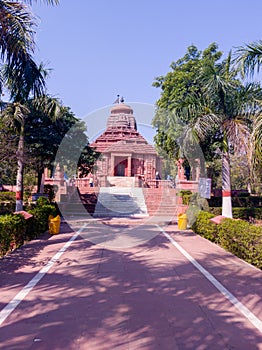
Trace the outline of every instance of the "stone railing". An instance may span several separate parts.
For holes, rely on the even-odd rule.
[[[173,183],[169,180],[160,180],[151,179],[147,180],[143,180],[142,186],[146,188],[173,188]]]

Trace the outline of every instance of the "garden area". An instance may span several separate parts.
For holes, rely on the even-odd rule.
[[[241,219],[236,219],[224,218],[219,225],[210,221],[216,216],[210,212],[200,211],[195,221],[192,225],[192,230],[196,233],[213,242],[219,245],[228,251],[247,262],[260,269],[262,269],[262,225],[256,225]],[[261,216],[261,210],[260,212],[260,218]]]
[[[1,211],[0,216],[0,257],[2,257],[8,253],[12,252],[14,249],[18,248],[28,241],[29,241],[38,237],[48,229],[48,221],[50,214],[54,217],[59,213],[55,204],[51,202],[47,197],[39,197],[36,202],[32,202],[24,207],[24,211],[16,213],[15,210],[15,192],[0,192],[0,207]]]
[[[201,198],[198,194],[194,194],[189,191],[181,191],[183,203],[189,205],[187,212],[188,226],[197,234],[219,245],[223,248],[240,258],[258,268],[262,270],[262,209],[261,205],[262,201],[262,196],[251,196],[246,193],[237,195],[232,197],[232,218],[225,218],[221,216],[222,212],[222,198],[213,196],[209,199]]]

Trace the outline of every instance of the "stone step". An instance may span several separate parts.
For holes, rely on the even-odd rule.
[[[135,183],[135,178],[133,177],[114,176],[113,176],[107,176],[107,181],[109,185],[110,186],[114,187],[129,188],[134,187]]]
[[[150,216],[163,216],[167,215],[168,216],[177,215],[178,211],[178,206],[176,193],[176,189],[172,188],[144,188],[143,190],[146,203],[148,212]]]
[[[147,209],[144,198],[143,193],[141,188],[123,187],[101,187],[98,197],[97,203],[95,208],[94,217],[139,217],[148,216]]]

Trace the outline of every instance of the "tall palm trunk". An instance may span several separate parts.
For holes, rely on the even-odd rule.
[[[222,154],[222,215],[228,218],[232,218],[232,205],[231,190],[230,169],[230,163],[229,152],[227,151],[223,151]]]
[[[23,209],[23,181],[24,161],[24,127],[25,126],[21,125],[18,147],[17,155],[18,167],[17,171],[16,188],[16,211],[22,211]]]

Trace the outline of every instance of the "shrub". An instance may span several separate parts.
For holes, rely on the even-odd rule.
[[[0,215],[10,214],[15,211],[15,200],[16,202],[15,196],[15,192],[0,192]]]
[[[44,186],[44,194],[45,192],[48,196],[50,202],[54,201],[55,199],[55,195],[58,189],[58,186],[57,185],[53,185],[47,184],[45,185]]]
[[[260,196],[256,196],[244,195],[246,196],[242,196],[232,197],[232,206],[235,207],[261,207],[262,205],[262,197]],[[222,197],[211,197],[208,201],[210,207],[221,207],[222,205]]]
[[[257,267],[262,269],[262,227],[256,226],[242,220],[230,219],[226,218],[222,220],[221,224],[214,224],[209,220],[215,216],[211,213],[200,211],[195,222],[192,226],[194,232],[208,239],[217,243],[227,250],[234,254],[240,258]]]
[[[219,233],[218,232],[219,243],[223,248],[238,256],[238,257],[259,268],[262,269],[262,228],[248,223],[242,220],[224,219],[220,225],[218,225]]]
[[[23,244],[26,230],[26,221],[22,215],[18,214],[11,214],[5,215],[0,217],[0,252],[1,256],[5,255],[9,251],[22,245]]]
[[[252,221],[252,219],[256,219],[261,220],[262,218],[262,208],[249,207],[245,208],[239,207],[233,207],[232,210],[233,218],[238,219],[240,219],[248,221]],[[208,211],[216,216],[219,215],[221,215],[222,211],[222,208],[220,207],[210,207]]]
[[[214,215],[215,216],[221,215],[222,213],[222,207],[210,207],[208,211]]]
[[[0,207],[0,215],[4,215],[13,213],[15,210],[15,202],[1,202]]]
[[[182,197],[182,204],[187,205],[189,204],[192,194],[193,193],[189,190],[181,190],[176,194],[181,197]]]
[[[237,194],[237,197],[250,197],[250,193],[248,192],[241,192]]]
[[[15,192],[11,192],[3,191],[5,192],[0,192],[0,202],[7,201],[11,202],[15,202],[16,201],[16,197]]]
[[[37,200],[37,205],[40,206],[49,205],[50,203],[49,199],[43,196],[40,196]]]
[[[218,197],[212,197],[208,199],[209,206],[212,207],[221,207],[222,205],[222,196]]]
[[[28,211],[29,213],[33,215],[33,219],[31,224],[28,227],[27,234],[30,239],[37,237],[40,233],[45,232],[48,228],[48,219],[49,215],[57,216],[57,212],[56,207],[50,204],[48,205],[44,205],[40,206],[40,205],[36,206],[35,208]]]
[[[193,231],[198,234],[214,242],[217,241],[218,235],[218,230],[217,225],[211,222],[210,219],[214,217],[214,215],[210,213],[202,211],[200,211],[195,221],[192,226]]]

